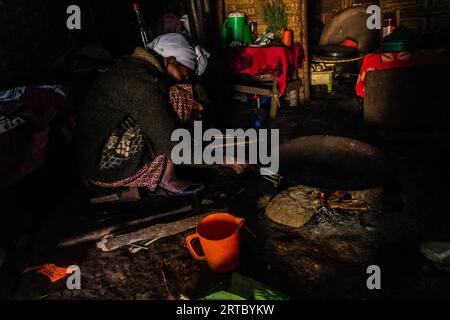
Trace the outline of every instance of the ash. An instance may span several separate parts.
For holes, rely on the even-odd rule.
[[[339,210],[334,210],[329,208],[325,206],[321,206],[317,211],[317,212],[309,222],[308,224],[315,227],[322,226],[329,226],[331,227],[336,226],[341,223],[347,222],[355,219],[359,219],[359,214],[355,212],[346,212]]]

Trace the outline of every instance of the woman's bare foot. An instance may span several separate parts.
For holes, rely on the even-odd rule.
[[[191,185],[187,181],[181,180],[175,177],[175,165],[169,160],[166,166],[166,168],[160,183],[160,186],[165,189],[171,192],[177,193],[182,191],[189,187]]]

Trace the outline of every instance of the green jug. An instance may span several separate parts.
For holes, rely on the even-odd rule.
[[[225,23],[231,30],[231,40],[234,41],[238,41],[242,43],[243,43],[243,29],[246,24],[245,17],[246,16],[242,13],[231,13],[227,19],[226,18]]]

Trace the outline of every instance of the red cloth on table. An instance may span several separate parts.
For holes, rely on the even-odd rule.
[[[365,56],[361,67],[355,90],[358,96],[364,98],[366,80],[367,78],[367,72],[375,70],[383,70],[408,67],[428,65],[446,64],[450,64],[450,50],[446,49],[422,49],[424,50],[419,50],[399,52],[373,53]]]
[[[291,47],[283,46],[255,47],[239,47],[229,48],[227,54],[229,70],[228,71],[235,73],[243,73],[255,76],[270,74],[276,77],[280,95],[284,94],[290,75],[290,71],[297,69],[301,63],[303,58],[301,44],[297,44]]]

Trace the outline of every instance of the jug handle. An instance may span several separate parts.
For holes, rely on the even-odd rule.
[[[198,234],[195,233],[187,236],[185,241],[189,251],[194,258],[195,259],[199,261],[203,261],[207,259],[206,258],[205,256],[199,256],[195,251],[193,247],[191,242],[195,239],[199,238]]]

